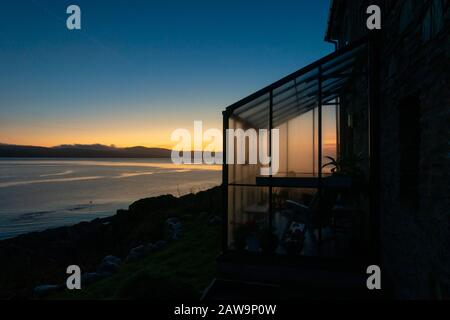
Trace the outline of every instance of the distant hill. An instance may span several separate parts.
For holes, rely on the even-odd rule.
[[[17,157],[40,158],[171,158],[171,150],[160,148],[150,148],[139,146],[123,148],[118,148],[114,146],[107,146],[99,144],[87,145],[76,144],[72,145],[62,145],[54,147],[25,146],[4,144],[0,143],[0,157]]]

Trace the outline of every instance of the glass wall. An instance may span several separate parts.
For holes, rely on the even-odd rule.
[[[228,192],[228,245],[232,248],[259,251],[256,239],[256,230],[264,229],[269,223],[270,188],[266,186],[257,186],[256,179],[260,174],[262,166],[258,159],[251,158],[259,152],[260,129],[265,129],[267,133],[270,125],[270,94],[265,94],[244,105],[230,115],[228,123],[229,129],[234,129],[234,135],[229,137],[227,150],[228,162],[234,164],[228,166],[228,179],[229,183]],[[267,154],[269,153],[269,141],[268,138],[265,146]],[[240,150],[239,145],[244,140],[244,150]]]
[[[256,178],[259,174],[262,166],[259,161],[251,161],[251,154],[253,150],[258,151],[258,147],[260,135],[260,129],[268,130],[270,125],[270,95],[266,94],[252,101],[233,112],[229,118],[228,129],[233,129],[235,134],[230,140],[228,144],[227,154],[229,159],[228,163],[232,163],[235,165],[229,166],[229,173],[228,182],[234,184],[256,184]],[[241,138],[245,143],[244,154],[240,153],[239,144]],[[266,148],[268,149],[268,139]]]
[[[227,245],[229,249],[235,250],[286,255],[315,256],[326,256],[333,257],[345,255],[362,234],[364,204],[355,206],[353,199],[356,192],[352,185],[355,171],[350,159],[341,156],[342,144],[352,143],[346,136],[343,140],[342,133],[348,129],[342,127],[341,115],[347,114],[343,107],[341,98],[347,88],[347,83],[352,76],[352,70],[357,61],[358,50],[350,51],[322,63],[295,73],[230,107],[224,115],[229,129],[235,131],[226,141],[228,163],[226,179],[228,216],[227,233]],[[267,165],[261,163],[261,148],[270,156],[276,155],[276,146],[271,139],[261,140],[262,130],[277,129],[279,133],[278,150],[278,171],[270,175],[263,175],[261,169]],[[352,101],[360,106],[359,111],[367,113],[367,109],[360,102]],[[245,148],[241,151],[238,147],[243,140]],[[256,148],[257,159],[251,157]],[[361,147],[369,141],[360,141]]]
[[[259,230],[263,230],[269,226],[269,213],[270,208],[269,187],[245,186],[228,186],[228,247],[238,250],[246,250],[256,252],[260,252],[260,247],[257,236]]]

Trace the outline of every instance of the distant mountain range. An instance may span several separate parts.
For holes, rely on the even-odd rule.
[[[40,158],[171,158],[171,150],[160,148],[150,148],[139,146],[123,148],[119,148],[114,146],[108,146],[99,144],[85,145],[78,144],[70,145],[63,145],[51,147],[27,146],[4,144],[0,143],[0,157],[17,157]]]

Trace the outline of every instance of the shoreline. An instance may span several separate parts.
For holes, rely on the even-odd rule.
[[[212,166],[179,166],[172,164],[170,159],[106,159],[98,158],[72,159],[0,158],[2,173],[0,188],[0,232],[1,240],[10,239],[31,232],[37,232],[75,224],[114,215],[119,209],[125,209],[137,199],[159,196],[165,194],[180,196],[214,187],[220,184],[220,168]]]
[[[105,256],[113,255],[124,259],[132,249],[145,244],[168,240],[166,222],[168,218],[187,219],[207,214],[204,218],[206,222],[209,215],[221,216],[221,208],[215,205],[220,202],[221,193],[220,186],[193,194],[188,194],[177,198],[172,195],[165,195],[137,200],[126,209],[119,209],[111,217],[97,218],[88,222],[81,222],[76,224],[27,233],[11,238],[0,240],[0,256],[3,261],[0,265],[0,299],[19,298],[28,298],[33,297],[33,288],[43,283],[62,283],[66,276],[66,268],[70,265],[79,265],[83,270],[92,271]]]

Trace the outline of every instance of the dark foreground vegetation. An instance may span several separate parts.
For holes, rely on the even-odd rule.
[[[216,187],[210,190],[177,198],[169,195],[139,200],[131,205],[128,210],[119,210],[116,215],[111,217],[26,235],[0,242],[0,299],[43,298],[70,299],[114,299],[156,298],[165,299],[187,298],[198,299],[215,274],[215,259],[219,252],[220,240],[220,188]],[[66,268],[70,265],[79,265],[83,274],[98,272],[100,262],[107,256],[114,256],[121,260],[119,267],[102,278],[88,285],[82,284],[83,289],[72,291],[64,290],[63,285],[67,279]],[[35,291],[38,285],[60,285],[60,289],[45,293]],[[170,228],[170,220],[176,220],[178,227],[175,235]],[[138,256],[134,255],[143,248],[151,248]]]

